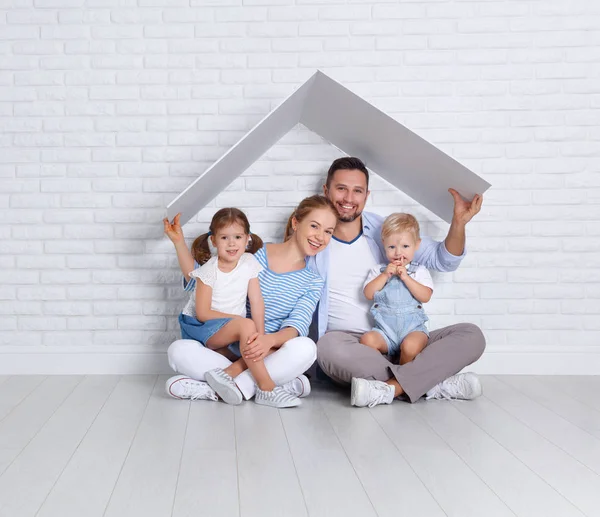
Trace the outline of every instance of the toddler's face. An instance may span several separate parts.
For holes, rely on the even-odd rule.
[[[417,249],[420,241],[416,241],[414,235],[410,232],[403,232],[399,233],[393,233],[382,240],[385,248],[387,258],[389,262],[399,261],[403,266],[407,264],[412,260]]]
[[[246,249],[249,239],[249,235],[245,233],[244,229],[238,222],[216,231],[216,235],[211,237],[213,244],[217,249],[217,253],[220,259],[226,262],[237,262]]]

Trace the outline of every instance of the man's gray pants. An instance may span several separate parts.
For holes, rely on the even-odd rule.
[[[360,343],[360,334],[356,334],[334,331],[326,333],[317,343],[317,361],[322,370],[335,382],[342,385],[348,385],[353,377],[386,381],[394,377],[398,382],[411,402],[415,402],[435,385],[453,375],[477,360],[483,354],[485,347],[485,339],[481,330],[474,324],[462,323],[431,331],[427,345],[413,361],[403,365],[394,364],[378,351]]]

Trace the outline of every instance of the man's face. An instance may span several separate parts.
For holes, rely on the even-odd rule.
[[[355,169],[340,169],[335,172],[331,180],[329,187],[324,186],[324,193],[334,205],[338,213],[339,220],[343,222],[351,222],[360,216],[365,206],[369,193],[367,189],[367,180],[365,175],[362,171]]]

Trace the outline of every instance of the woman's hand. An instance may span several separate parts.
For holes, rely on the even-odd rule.
[[[180,219],[181,213],[178,213],[174,218],[172,223],[169,222],[167,218],[163,218],[164,228],[164,232],[167,236],[173,243],[173,244],[177,244],[184,241],[184,237],[182,229],[180,223]]]
[[[264,359],[264,358],[274,345],[272,339],[269,335],[261,334],[258,333],[250,337],[247,344],[243,347],[241,347],[242,357],[246,360],[255,362]]]

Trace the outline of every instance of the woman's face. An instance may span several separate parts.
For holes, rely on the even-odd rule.
[[[293,217],[292,224],[295,231],[294,236],[300,248],[306,256],[313,256],[323,250],[329,243],[335,229],[337,221],[337,217],[329,208],[319,208],[311,211],[300,221]]]

